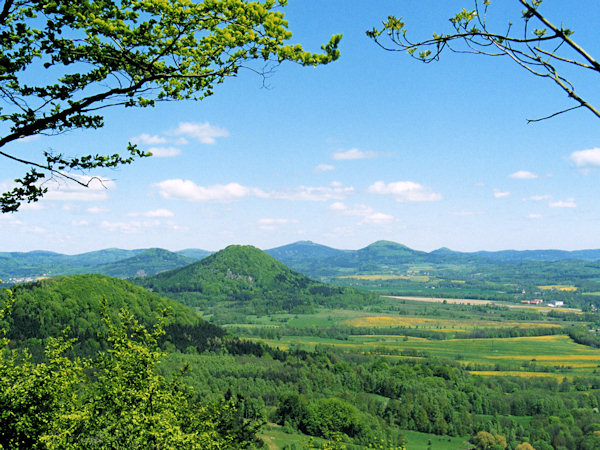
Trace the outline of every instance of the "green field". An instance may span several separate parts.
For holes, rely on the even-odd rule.
[[[561,326],[569,326],[571,322],[557,320],[556,314],[551,317],[541,309],[519,312],[514,309],[483,305],[477,306],[408,301],[401,304],[389,302],[377,310],[321,310],[316,313],[304,315],[282,314],[248,318],[250,323],[238,326],[235,330],[257,341],[282,349],[296,348],[311,350],[318,346],[331,346],[339,349],[392,358],[429,357],[457,361],[471,371],[481,375],[552,376],[559,380],[566,376],[590,375],[600,372],[600,349],[578,344],[561,331]],[[482,338],[465,338],[464,333],[485,330],[501,330],[505,328],[525,332],[530,329],[538,329],[544,335],[534,336]],[[261,329],[279,330],[279,335],[273,338],[260,333]],[[437,338],[420,337],[419,333],[433,332]],[[463,334],[460,339],[452,338],[456,333]],[[336,330],[337,334],[327,334],[326,330]],[[516,320],[521,317],[527,320]]]
[[[297,433],[291,433],[285,432],[281,426],[271,424],[267,424],[259,435],[269,450],[281,449],[285,447],[300,449],[308,449],[326,442],[325,440],[304,435]],[[402,431],[406,439],[406,450],[427,450],[431,449],[442,450],[464,450],[472,448],[467,439],[448,436],[443,436],[406,430]],[[354,445],[347,445],[347,448],[367,448]]]

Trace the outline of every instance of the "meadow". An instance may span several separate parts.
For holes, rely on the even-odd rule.
[[[582,314],[578,312],[565,313],[564,318],[559,311],[551,311],[547,308],[509,308],[496,305],[441,303],[426,301],[386,299],[385,303],[377,307],[358,310],[334,309],[322,309],[312,314],[279,314],[248,317],[245,324],[229,324],[232,330],[253,340],[283,349],[295,348],[312,351],[318,346],[328,346],[341,350],[396,359],[417,358],[433,358],[456,361],[472,373],[485,376],[500,375],[531,377],[553,377],[559,380],[565,377],[592,375],[600,372],[600,349],[576,343],[563,330],[578,323],[570,320]]]

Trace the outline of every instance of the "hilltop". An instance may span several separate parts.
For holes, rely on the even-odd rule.
[[[205,348],[209,339],[222,336],[226,333],[219,328],[206,322],[192,309],[174,300],[160,296],[123,280],[95,274],[63,276],[15,286],[13,292],[15,301],[6,320],[8,327],[7,336],[15,347],[28,347],[34,354],[39,351],[47,338],[51,336],[59,336],[68,327],[67,337],[77,338],[75,350],[77,354],[89,355],[98,349],[98,335],[106,329],[101,321],[104,301],[108,315],[115,319],[121,308],[127,308],[146,328],[155,324],[162,310],[168,309],[170,313],[166,320],[166,333],[165,340],[182,351],[191,346],[201,349]]]
[[[304,312],[311,311],[315,305],[333,306],[338,305],[350,305],[367,301],[372,298],[369,294],[364,294],[353,289],[331,286],[318,282],[292,270],[263,251],[251,246],[232,245],[202,260],[185,267],[162,273],[154,276],[135,279],[134,282],[154,291],[177,299],[189,305],[205,309],[217,306],[226,307],[234,312],[265,313],[284,311],[295,312]]]

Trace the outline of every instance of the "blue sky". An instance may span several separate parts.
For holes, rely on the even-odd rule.
[[[48,149],[73,154],[122,152],[129,140],[157,155],[120,169],[95,173],[108,181],[85,191],[66,184],[50,184],[47,198],[14,214],[0,216],[0,251],[50,250],[70,254],[110,247],[129,248],[161,247],[175,250],[186,248],[219,249],[234,243],[269,248],[304,239],[339,248],[359,248],[379,239],[392,240],[426,252],[443,246],[461,251],[552,248],[571,249],[600,248],[599,222],[600,120],[582,109],[532,125],[525,121],[574,105],[551,82],[534,78],[507,59],[448,54],[438,63],[424,65],[404,54],[382,51],[363,33],[391,14],[404,17],[413,36],[427,39],[434,32],[449,31],[448,18],[463,7],[472,7],[471,0],[417,2],[406,0],[367,2],[355,0],[291,0],[284,10],[295,40],[314,52],[335,33],[343,33],[340,59],[328,66],[310,69],[287,63],[277,68],[263,88],[263,81],[249,70],[217,87],[213,96],[200,102],[169,103],[145,110],[109,110],[104,128],[14,143],[12,150],[30,158]],[[594,0],[585,0],[570,8],[560,0],[546,0],[542,10],[550,19],[575,30],[574,38],[594,56],[600,57],[600,42],[595,24],[600,23],[600,9]],[[598,79],[574,72],[570,75],[580,92],[599,106]],[[510,19],[518,26],[518,1],[497,2],[492,19],[504,24]],[[4,160],[0,166],[0,184],[5,187],[25,169]]]

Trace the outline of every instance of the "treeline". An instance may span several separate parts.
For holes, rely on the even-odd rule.
[[[576,342],[580,344],[597,348],[600,348],[600,337],[595,331],[588,328],[572,326],[567,329],[569,336]]]
[[[417,326],[364,327],[340,326],[320,327],[315,326],[307,327],[296,327],[281,326],[277,327],[228,327],[230,331],[237,335],[259,337],[263,339],[280,339],[286,336],[314,336],[327,339],[348,340],[350,336],[374,335],[379,336],[399,336],[416,337],[434,340],[507,338],[557,335],[568,334],[567,329],[559,326],[506,327],[488,328],[479,328],[468,331],[438,331],[428,328],[421,328]]]

